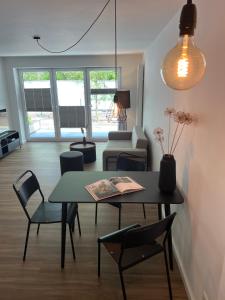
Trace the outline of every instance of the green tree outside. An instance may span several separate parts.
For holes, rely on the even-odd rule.
[[[99,70],[95,71],[91,71],[90,73],[90,77],[91,83],[94,83],[92,84],[97,86],[96,87],[92,86],[92,88],[101,88],[101,83],[102,85],[104,81],[115,81],[116,78],[114,70],[104,70],[100,71]],[[57,71],[56,74],[56,79],[59,80],[82,80],[84,79],[84,75],[83,71]],[[26,81],[35,81],[50,80],[50,74],[48,71],[38,72],[34,71],[36,72],[23,72],[23,80]]]

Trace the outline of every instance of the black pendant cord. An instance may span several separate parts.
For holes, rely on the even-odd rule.
[[[118,64],[117,59],[117,0],[115,0],[114,5],[114,18],[115,32],[114,30],[115,36],[115,86],[117,91],[118,86],[117,85],[117,70],[118,72],[117,68],[118,70],[117,62]]]
[[[37,35],[33,36],[33,39],[37,41],[38,46],[49,53],[54,54],[58,54],[63,53],[71,49],[77,45],[87,34],[95,24],[98,20],[105,10],[106,8],[109,4],[111,0],[108,0],[102,9],[94,20],[88,28],[80,38],[74,43],[70,46],[63,50],[59,51],[53,51],[49,49],[44,46],[39,42],[40,38],[41,37]]]

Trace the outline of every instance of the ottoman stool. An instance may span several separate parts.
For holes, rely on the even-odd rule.
[[[95,161],[96,161],[96,146],[94,142],[91,142],[87,141],[86,143],[80,142],[75,142],[70,144],[70,151],[79,151],[83,153],[84,157],[84,163],[91,163]]]
[[[72,171],[83,171],[83,153],[78,151],[68,151],[60,154],[60,160],[61,174],[62,176],[65,172]]]

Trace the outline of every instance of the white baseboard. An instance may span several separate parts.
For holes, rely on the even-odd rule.
[[[187,295],[189,300],[195,300],[190,284],[184,267],[180,256],[175,243],[173,239],[173,245],[174,255],[180,272],[184,285]]]
[[[184,267],[178,250],[175,242],[173,238],[173,253],[177,263],[181,276],[182,280],[184,284],[185,289],[189,300],[196,300],[193,294],[188,278],[186,274],[185,268]],[[165,219],[165,214],[163,210],[162,213],[162,215]]]

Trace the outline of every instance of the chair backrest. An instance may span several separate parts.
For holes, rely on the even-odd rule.
[[[117,171],[121,170],[122,171],[145,171],[146,169],[145,162],[143,162],[143,159],[145,159],[136,155],[127,153],[125,152],[121,152],[118,157],[117,160],[116,167]],[[140,161],[141,159],[142,161]]]
[[[39,183],[35,175],[31,170],[28,170],[22,174],[16,181],[13,185],[13,188],[25,212],[28,218],[29,218],[29,214],[26,208],[26,206],[30,198],[34,192],[39,191],[40,195],[41,195],[42,201],[44,201],[44,197],[42,191],[41,191]]]
[[[137,247],[145,244],[149,244],[153,243],[156,239],[165,233],[167,233],[170,231],[173,221],[175,217],[176,213],[174,213],[159,222],[149,225],[140,227],[128,230],[125,234],[124,236],[123,243],[123,249]],[[165,239],[167,236],[166,234]]]

